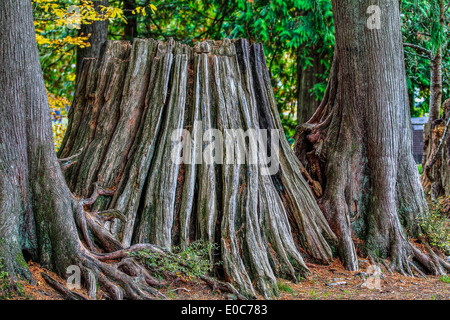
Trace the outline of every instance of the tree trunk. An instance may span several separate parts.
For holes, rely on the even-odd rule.
[[[442,101],[442,87],[443,89],[442,80],[442,49],[438,48],[436,53],[432,59],[430,65],[431,65],[430,72],[430,95],[429,118],[430,123],[440,118],[440,114]]]
[[[103,21],[94,21],[90,24],[82,24],[79,33],[85,36],[90,35],[89,40],[90,47],[80,48],[80,46],[77,50],[77,58],[76,71],[78,76],[81,69],[81,64],[85,58],[97,58],[100,56],[101,48],[102,44],[107,40],[108,34],[108,20]],[[108,0],[98,0],[93,2],[95,9],[99,12],[101,6],[108,6]]]
[[[44,83],[38,57],[32,13],[31,2],[26,0],[17,1],[5,0],[0,3],[0,26],[3,33],[0,39],[0,63],[2,67],[0,74],[0,156],[0,256],[3,260],[3,268],[15,279],[18,275],[30,278],[24,258],[23,251],[46,267],[56,270],[61,274],[65,274],[65,269],[68,265],[77,264],[81,253],[81,243],[78,239],[74,220],[72,216],[74,210],[72,200],[59,166],[53,146],[50,116]]]
[[[124,31],[125,39],[131,41],[136,37],[138,36],[137,31],[137,19],[136,15],[133,15],[132,12],[136,7],[136,5],[135,0],[124,0],[123,8],[125,12],[128,16],[127,17],[127,23],[125,24]]]
[[[311,50],[312,66],[307,66],[305,69],[300,58],[301,53],[300,52],[304,48],[298,48],[297,69],[297,85],[298,89],[297,94],[297,121],[299,125],[308,121],[316,110],[319,104],[316,95],[311,92],[315,85],[321,82],[320,76],[326,72],[324,65],[320,62],[322,58],[318,51],[314,48]]]
[[[431,200],[435,200],[441,197],[450,195],[450,163],[448,159],[450,159],[450,153],[449,144],[450,140],[449,136],[450,128],[450,98],[442,104],[443,113],[443,117],[435,120],[428,129],[426,148],[426,154],[424,154],[423,163],[423,172],[421,179],[423,187],[427,195],[430,195]]]
[[[440,45],[435,52],[432,51],[430,55],[430,91],[429,114],[428,120],[424,127],[424,151],[422,161],[422,167],[425,173],[421,177],[422,184],[427,195],[430,194],[431,199],[437,199],[444,191],[444,186],[442,183],[441,174],[449,170],[441,167],[444,165],[439,154],[439,159],[435,160],[435,154],[440,142],[442,131],[442,119],[440,119],[443,91],[442,64],[442,48]],[[439,11],[439,22],[443,29],[445,20],[445,8],[444,1],[440,0],[437,4],[438,8],[433,8]]]
[[[442,61],[441,48],[439,48],[436,53],[431,59],[430,64],[430,92],[429,115],[428,120],[424,127],[424,150],[422,162],[422,167],[425,169],[430,162],[436,148],[439,143],[440,135],[439,126],[442,121],[440,119],[440,115],[442,100],[443,89],[442,80]],[[431,176],[426,174],[421,177],[423,186],[426,192],[431,194],[431,198],[436,199],[441,192],[442,189],[437,178],[438,175]],[[434,164],[440,166],[441,162]],[[440,171],[438,166],[436,170]]]
[[[307,170],[311,185],[315,187],[318,202],[339,240],[339,253],[349,271],[358,269],[357,252],[367,254],[375,258],[390,258],[393,268],[401,272],[411,272],[412,262],[407,259],[411,254],[426,270],[434,272],[441,267],[434,267],[434,262],[409,243],[408,236],[417,235],[419,229],[417,220],[427,209],[417,170],[411,152],[411,131],[398,1],[383,0],[376,3],[381,9],[381,29],[369,29],[366,22],[369,17],[366,13],[372,2],[367,0],[361,1],[352,0],[340,1],[334,0],[333,7],[336,35],[335,57],[325,98],[312,118],[296,132],[295,152]],[[354,238],[362,240],[355,243]]]
[[[95,191],[96,182],[103,189],[115,190],[114,196],[100,196],[91,208],[95,210],[118,210],[126,216],[125,224],[118,219],[106,225],[114,236],[125,246],[141,243],[151,243],[168,249],[179,245],[183,247],[197,239],[220,244],[219,251],[210,253],[211,258],[220,257],[226,279],[237,286],[248,296],[254,296],[257,291],[268,297],[276,293],[276,276],[285,276],[294,279],[309,272],[300,252],[305,252],[310,260],[328,263],[332,258],[332,248],[335,238],[301,174],[301,166],[284,137],[261,44],[249,46],[246,40],[211,42],[203,42],[191,48],[173,41],[160,42],[149,39],[139,39],[134,42],[130,53],[126,42],[107,42],[104,56],[97,62],[91,59],[85,61],[69,118],[68,129],[58,157],[70,158],[80,153],[76,162],[66,172],[67,182],[78,197],[85,198]],[[217,129],[226,136],[228,129],[256,130],[261,128],[275,130],[281,138],[278,158],[279,170],[272,175],[263,174],[264,166],[250,163],[208,163],[206,159],[218,155],[233,156],[233,151],[221,146],[213,151],[208,143],[215,139],[208,135],[208,129]],[[174,163],[172,157],[174,150],[182,154],[173,140],[173,131],[187,128],[186,134],[194,138],[193,148],[182,148],[183,155],[190,155],[194,162]],[[263,151],[258,149],[258,160],[264,156]]]

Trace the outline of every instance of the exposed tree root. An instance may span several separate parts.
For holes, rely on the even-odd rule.
[[[450,264],[436,254],[430,246],[425,241],[424,245],[426,252],[421,251],[416,245],[408,241],[404,240],[402,249],[397,245],[394,246],[389,260],[387,259],[380,259],[373,255],[369,255],[372,265],[380,264],[384,266],[391,274],[393,270],[405,276],[419,276],[427,279],[427,273],[435,276],[446,275],[450,270]]]
[[[75,292],[68,289],[62,285],[57,281],[45,273],[43,271],[41,274],[45,281],[53,288],[57,291],[67,300],[85,300],[87,299],[83,296]]]
[[[148,270],[131,256],[132,253],[144,250],[150,251],[161,255],[172,256],[176,255],[167,250],[151,244],[139,244],[126,248],[112,236],[102,223],[106,220],[100,216],[105,212],[95,213],[84,211],[81,205],[96,201],[92,199],[102,193],[95,188],[94,196],[86,201],[73,200],[76,215],[75,219],[83,235],[84,240],[90,251],[83,250],[81,261],[79,265],[91,298],[95,298],[97,294],[97,281],[111,299],[136,299],[140,300],[155,299],[168,299],[163,294],[153,287],[161,287],[170,283],[170,280],[179,276],[167,271],[162,272],[156,269]],[[204,275],[199,278],[210,286],[213,291],[219,290],[223,293],[231,293],[241,300],[247,299],[230,284]],[[56,282],[46,278],[52,286],[69,299],[78,299],[76,294],[63,287]],[[97,253],[100,249],[95,249],[90,234],[94,236],[97,242],[106,253]],[[151,273],[163,273],[166,277],[165,281],[152,276]],[[123,216],[119,211],[112,210],[115,217]],[[191,267],[180,262],[183,267]],[[112,264],[106,261],[119,261]]]

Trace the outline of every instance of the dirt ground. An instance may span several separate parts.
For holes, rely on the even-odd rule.
[[[279,300],[450,300],[450,284],[445,282],[439,277],[430,276],[426,279],[419,277],[406,277],[396,273],[390,274],[384,270],[380,275],[370,275],[373,270],[367,260],[360,260],[362,266],[360,271],[352,272],[345,270],[337,259],[332,265],[324,266],[308,264],[312,274],[308,279],[295,283],[280,279],[278,285],[280,290]],[[212,292],[211,288],[202,282],[191,281],[187,282],[178,279],[166,287],[160,289],[161,293],[169,299],[178,300],[215,300],[232,299],[232,297],[218,292]],[[44,272],[64,285],[63,279],[33,263],[29,263],[29,267],[36,281],[34,285],[23,283],[25,295],[12,298],[16,300],[22,299],[41,300],[61,300],[62,296],[46,283],[40,273]],[[74,290],[80,294],[87,297],[86,290]],[[99,298],[106,298],[100,291]]]

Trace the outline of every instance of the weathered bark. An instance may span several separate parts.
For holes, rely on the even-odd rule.
[[[53,147],[50,116],[48,110],[48,102],[39,62],[30,2],[25,0],[21,1],[7,1],[0,3],[0,25],[4,33],[0,40],[0,62],[2,66],[0,73],[1,92],[0,97],[0,143],[2,150],[0,154],[2,174],[0,176],[1,193],[0,200],[0,256],[3,260],[4,269],[14,278],[18,275],[30,277],[23,255],[23,251],[43,265],[64,274],[66,266],[78,263],[81,252],[81,243],[78,239],[73,214],[73,203],[69,191],[65,184]]]
[[[308,121],[316,110],[319,104],[316,96],[311,91],[315,85],[321,82],[320,76],[326,72],[324,65],[320,62],[323,58],[316,48],[311,49],[312,66],[307,66],[305,69],[301,61],[300,56],[303,49],[301,46],[298,50],[297,67],[297,121],[299,125]]]
[[[102,44],[107,40],[108,34],[108,20],[103,21],[94,21],[89,24],[82,24],[80,28],[79,33],[85,36],[90,35],[88,42],[89,41],[90,46],[83,48],[78,47],[77,52],[77,56],[76,71],[78,76],[81,69],[81,64],[85,58],[97,58],[100,56],[101,48]],[[100,6],[108,7],[108,0],[97,0],[93,2],[94,6],[97,11],[100,12]]]
[[[66,171],[66,179],[77,196],[85,198],[92,194],[95,181],[105,190],[115,190],[114,196],[100,196],[92,206],[93,210],[119,210],[126,218],[126,222],[116,219],[105,225],[122,245],[150,243],[169,249],[177,245],[184,246],[197,239],[220,244],[219,252],[210,252],[211,260],[222,260],[225,278],[238,287],[246,296],[254,296],[258,291],[268,298],[276,293],[276,276],[284,276],[294,280],[309,272],[301,252],[305,252],[308,258],[325,264],[332,259],[332,248],[336,240],[301,173],[302,167],[283,135],[262,47],[256,44],[249,47],[246,40],[203,42],[192,48],[173,41],[161,42],[150,39],[136,39],[129,53],[127,42],[107,42],[105,52],[97,63],[86,59],[69,118],[69,128],[58,156],[65,158],[76,156],[77,162]],[[227,129],[271,129],[279,132],[280,146],[278,155],[279,169],[273,176],[264,175],[260,164],[209,163],[205,160],[216,155],[230,156],[228,148],[214,150],[207,145],[213,138],[202,134],[209,129],[216,129],[225,134]],[[173,130],[186,128],[201,148],[181,149],[172,139]],[[179,156],[183,152],[191,154],[193,162],[176,165],[171,157],[174,153]],[[202,130],[199,137],[194,129],[201,120]],[[105,92],[114,94],[114,99],[105,98]],[[258,149],[257,158],[261,158],[263,150]],[[120,66],[127,63],[127,72]]]
[[[346,1],[333,1],[333,7],[336,35],[335,55],[329,83],[325,97],[315,114],[305,125],[297,127],[294,150],[307,170],[306,174],[315,192],[319,203],[339,241],[339,254],[348,270],[358,269],[357,252],[384,259],[389,257],[394,270],[411,273],[412,262],[407,259],[410,255],[428,271],[441,273],[441,262],[437,263],[431,258],[424,255],[408,241],[408,236],[417,235],[418,229],[417,218],[427,210],[424,196],[411,152],[411,132],[398,2],[387,0],[376,2],[381,9],[381,29],[369,29],[366,24],[366,12],[372,1]],[[355,242],[355,237],[361,241]]]

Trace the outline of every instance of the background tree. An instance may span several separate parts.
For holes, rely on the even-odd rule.
[[[94,20],[88,21],[85,23],[80,24],[79,31],[80,36],[87,36],[89,39],[89,46],[77,47],[77,55],[76,70],[78,74],[80,70],[82,62],[84,58],[98,58],[100,54],[101,47],[108,38],[108,19],[95,19],[103,13],[101,12],[105,12],[108,5],[108,0],[98,0],[90,4],[97,14],[95,16]]]
[[[446,262],[439,260],[431,253],[430,259],[408,241],[408,236],[417,236],[419,229],[418,217],[427,212],[427,207],[416,167],[412,157],[410,116],[403,48],[399,5],[398,1],[387,0],[379,1],[373,13],[379,12],[380,25],[373,27],[368,10],[373,3],[369,1],[346,0],[342,1],[332,1],[336,36],[335,54],[330,80],[324,99],[313,117],[297,131],[294,149],[309,173],[309,180],[313,180],[318,201],[332,228],[339,238],[339,254],[348,270],[358,269],[357,252],[365,253],[374,258],[390,259],[392,268],[403,273],[412,273],[412,268],[419,269],[408,257],[413,256],[425,270],[438,273],[449,267]],[[354,237],[362,241],[355,244]]]
[[[428,103],[428,120],[424,132],[424,152],[422,164],[423,171],[422,182],[426,192],[433,200],[448,193],[447,188],[447,183],[449,176],[445,143],[443,136],[447,122],[441,119],[442,103],[448,94],[446,89],[449,81],[446,76],[449,65],[448,47],[450,42],[450,34],[448,28],[448,24],[450,17],[449,4],[442,0],[433,0],[420,3],[413,1],[408,1],[403,5],[406,15],[404,31],[405,45],[409,54],[408,64],[413,68],[419,71],[416,76],[411,76],[411,83],[414,88],[422,88],[413,93],[414,100],[420,97],[422,91],[425,98],[423,104],[426,108]]]
[[[123,29],[122,24],[128,26],[126,19],[130,19],[130,28],[139,16],[152,12],[157,9],[152,4],[147,5],[147,11],[142,7],[137,6],[130,8],[131,2],[127,2],[128,7],[123,7],[120,2],[101,0],[103,1],[79,0],[75,1],[63,0],[32,0],[34,12],[34,19],[40,59],[52,114],[52,120],[55,148],[58,149],[62,141],[67,124],[67,112],[73,98],[77,67],[86,56],[98,57],[102,43],[115,32],[120,32],[123,38],[128,31]]]
[[[131,41],[136,37],[138,36],[137,25],[137,16],[133,13],[137,6],[135,1],[133,0],[124,0],[123,3],[123,9],[125,14],[127,18],[126,24],[124,28],[124,33],[125,39]]]
[[[439,119],[442,101],[449,97],[445,89],[449,84],[449,80],[444,71],[448,69],[449,61],[448,53],[446,49],[448,45],[448,27],[446,23],[448,19],[449,15],[448,9],[443,1],[438,0],[424,1],[409,0],[403,1],[402,12],[402,30],[405,48],[406,65],[408,78],[408,91],[412,100],[411,111],[413,116],[421,116],[426,113],[430,112],[430,118]]]

